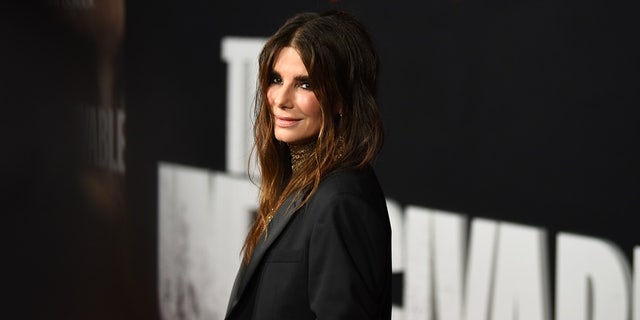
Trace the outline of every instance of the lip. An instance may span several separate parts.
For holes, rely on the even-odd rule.
[[[288,117],[284,117],[276,116],[275,119],[275,125],[279,127],[285,128],[294,126],[301,120],[299,119]]]

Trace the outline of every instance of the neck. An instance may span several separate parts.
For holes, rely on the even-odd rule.
[[[292,171],[295,173],[302,165],[305,162],[310,158],[311,158],[314,152],[316,144],[316,140],[312,140],[312,141],[300,144],[289,144],[288,146],[290,151],[292,167]]]

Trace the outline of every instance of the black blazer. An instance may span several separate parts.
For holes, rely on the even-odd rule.
[[[241,266],[233,287],[225,319],[285,320],[320,319],[391,319],[391,231],[384,196],[372,168],[368,169],[337,172],[325,178],[307,204],[294,213],[288,208],[296,206],[300,199],[293,197],[287,200],[271,221],[267,239],[262,238],[256,247],[249,265]]]

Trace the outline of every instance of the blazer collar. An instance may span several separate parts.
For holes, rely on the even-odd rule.
[[[301,195],[290,195],[275,213],[268,227],[268,235],[265,240],[265,233],[263,233],[255,248],[249,263],[247,264],[242,263],[235,280],[231,293],[226,315],[228,316],[239,301],[247,285],[260,264],[266,252],[282,232],[292,216],[301,199]]]

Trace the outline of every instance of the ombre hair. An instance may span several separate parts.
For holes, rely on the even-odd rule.
[[[338,170],[366,167],[373,161],[382,147],[383,139],[383,130],[376,100],[379,59],[371,39],[362,24],[349,14],[337,11],[329,11],[322,14],[302,13],[292,17],[267,41],[259,57],[258,89],[256,95],[253,154],[257,156],[260,172],[259,208],[254,222],[244,244],[244,262],[248,263],[262,234],[267,228],[270,216],[292,195],[300,195],[302,200],[297,207],[303,206],[314,193],[323,177]],[[291,159],[288,145],[277,140],[274,135],[274,117],[266,95],[270,85],[274,62],[284,47],[292,47],[298,52],[307,70],[312,89],[321,106],[322,125],[315,144],[313,156],[305,160],[294,173],[291,168]]]

